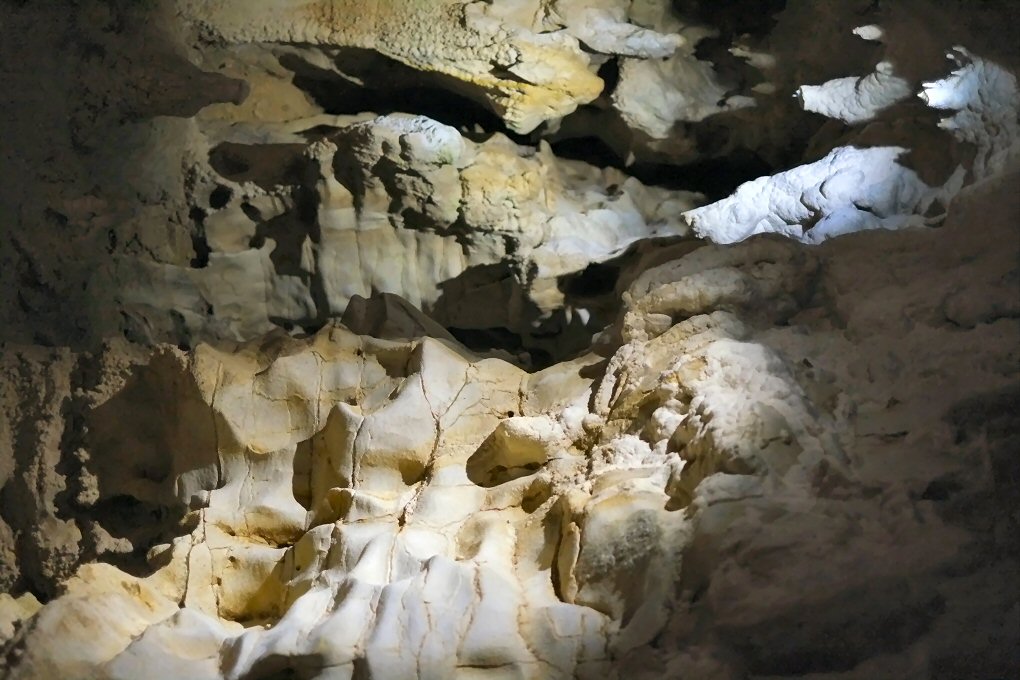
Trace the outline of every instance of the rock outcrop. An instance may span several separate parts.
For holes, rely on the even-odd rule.
[[[995,678],[1020,668],[1020,509],[1020,240],[1020,102],[1014,8],[1009,2],[787,3],[544,0],[407,2],[174,0],[140,3],[85,1],[70,5],[10,3],[0,28],[6,145],[0,199],[0,281],[10,292],[0,305],[0,676],[14,680],[72,679],[464,678]]]

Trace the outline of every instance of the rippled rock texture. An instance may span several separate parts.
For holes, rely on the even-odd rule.
[[[1020,140],[1018,9],[1008,1],[772,2],[461,0],[158,0],[143,2],[2,3],[3,152],[0,239],[0,538],[0,676],[7,678],[379,679],[430,678],[986,679],[1011,676],[1020,665],[1020,495]]]

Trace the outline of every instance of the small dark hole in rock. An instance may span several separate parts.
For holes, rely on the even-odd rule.
[[[211,208],[216,210],[221,209],[228,205],[234,193],[226,186],[218,185],[211,193],[209,199],[209,204]]]
[[[257,223],[263,221],[261,213],[257,208],[246,202],[241,204],[241,209],[250,220]]]
[[[200,269],[208,266],[210,258],[211,250],[204,236],[198,235],[192,235],[192,244],[195,255],[191,261],[191,267]]]
[[[921,495],[921,500],[928,500],[936,502],[943,502],[948,500],[954,494],[958,492],[962,489],[961,485],[957,481],[950,479],[938,479],[933,481],[929,484]]]
[[[580,297],[594,297],[611,293],[615,288],[620,272],[619,268],[594,262],[578,274],[570,277],[565,277],[561,282],[560,286],[561,290],[569,295]]]

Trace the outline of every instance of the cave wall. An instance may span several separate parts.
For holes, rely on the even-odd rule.
[[[3,161],[0,177],[0,478],[0,675],[13,678],[408,678],[412,677],[995,678],[1019,668],[1020,596],[1017,590],[1020,361],[1020,90],[1020,17],[1013,2],[698,2],[207,0],[21,2],[0,1]]]

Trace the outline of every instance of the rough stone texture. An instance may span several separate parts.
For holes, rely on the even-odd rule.
[[[122,540],[151,573],[140,580],[110,567],[84,567],[61,596],[18,631],[16,677],[83,677],[102,664],[104,677],[132,677],[154,660],[189,677],[244,677],[287,666],[309,676],[470,677],[471,668],[503,669],[527,677],[596,677],[624,668],[641,678],[698,671],[715,678],[814,672],[817,677],[908,677],[950,669],[980,641],[959,634],[981,617],[980,631],[1000,631],[981,648],[983,669],[1004,673],[1014,663],[1016,592],[1004,591],[1016,566],[1015,420],[1020,308],[1001,288],[1017,285],[1017,253],[994,247],[1015,230],[1016,197],[1001,185],[972,190],[940,231],[884,233],[877,266],[874,235],[860,234],[819,251],[766,236],[734,247],[706,246],[646,272],[630,286],[618,331],[624,343],[605,361],[596,354],[530,375],[498,359],[476,360],[448,340],[379,341],[333,326],[304,341],[281,336],[234,348],[199,347],[190,358],[165,349],[89,410],[90,453],[79,475],[101,480],[87,506],[95,513],[116,503],[181,520],[165,544],[149,526]],[[91,632],[79,648],[67,648],[68,619],[105,620],[112,624]],[[985,215],[984,230],[971,230],[975,212]],[[50,361],[54,375],[70,366]]]
[[[929,187],[911,170],[897,162],[908,150],[900,147],[878,147],[863,149],[840,147],[818,162],[743,184],[731,196],[710,205],[690,211],[685,215],[696,234],[718,243],[735,243],[756,234],[775,233],[813,243],[844,234],[873,229],[894,229],[925,225],[925,213],[932,222],[945,218],[943,206],[947,205],[962,184],[965,172],[961,166],[940,188]]]
[[[1016,8],[1008,2],[789,3],[542,0],[399,2],[170,1],[5,4],[1,29],[3,180],[0,189],[0,392],[0,674],[5,678],[661,678],[996,678],[1020,668],[1020,496],[1020,266]]]
[[[121,258],[112,277],[121,284],[120,303],[135,332],[154,340],[177,336],[246,339],[271,330],[277,324],[308,327],[342,315],[353,295],[398,294],[445,325],[465,329],[505,328],[524,337],[548,332],[563,320],[552,317],[568,304],[558,285],[561,279],[619,255],[638,240],[687,234],[680,212],[698,204],[698,194],[647,187],[617,171],[556,159],[547,147],[519,147],[501,134],[475,145],[453,128],[422,117],[396,114],[346,126],[297,152],[290,161],[302,169],[291,183],[262,182],[253,167],[230,180],[220,178],[207,200],[212,204],[201,218],[209,260],[197,269]],[[574,331],[589,335],[607,320],[587,318]],[[541,347],[541,341],[525,339],[525,347]],[[122,284],[130,281],[146,282],[134,289]]]
[[[609,56],[622,56],[633,62],[668,58],[688,40],[672,31],[676,27],[660,18],[667,14],[666,3],[640,3],[654,6],[634,8],[621,0],[602,0],[596,3],[573,0],[530,0],[496,3],[461,0],[372,1],[326,0],[296,5],[282,0],[262,0],[256,5],[238,0],[196,0],[178,3],[183,18],[197,29],[204,39],[229,43],[281,43],[369,49],[425,73],[452,80],[460,90],[485,102],[517,132],[530,132],[545,121],[556,120],[597,98],[604,85],[593,71]]]

